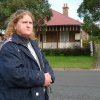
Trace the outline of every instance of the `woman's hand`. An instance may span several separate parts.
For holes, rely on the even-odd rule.
[[[44,74],[45,78],[44,86],[48,87],[49,86],[50,86],[52,82],[51,75],[48,73],[46,73]]]

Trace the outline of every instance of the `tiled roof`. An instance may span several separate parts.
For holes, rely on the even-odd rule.
[[[81,25],[81,22],[78,21],[65,15],[54,10],[52,10],[53,16],[52,15],[51,20],[46,23],[48,27],[49,26],[60,25]]]

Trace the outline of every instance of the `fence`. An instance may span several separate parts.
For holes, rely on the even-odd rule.
[[[98,69],[100,69],[100,43],[96,45],[97,58],[96,67]]]

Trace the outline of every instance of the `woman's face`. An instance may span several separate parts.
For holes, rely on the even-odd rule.
[[[33,23],[32,18],[28,15],[24,15],[23,18],[19,19],[15,26],[16,33],[19,34],[19,35],[27,38],[32,34],[33,30]]]

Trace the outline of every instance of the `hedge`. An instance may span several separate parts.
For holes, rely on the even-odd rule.
[[[90,49],[88,48],[81,48],[77,47],[79,48],[72,48],[58,49],[43,49],[44,54],[47,55],[53,55],[58,56],[62,55],[67,56],[75,56],[86,55],[90,55]]]

